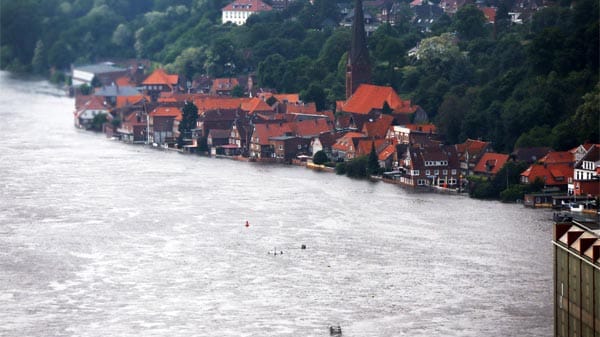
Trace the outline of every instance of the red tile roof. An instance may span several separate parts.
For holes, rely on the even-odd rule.
[[[331,131],[331,127],[327,119],[320,118],[318,119],[313,119],[296,122],[290,124],[291,129],[296,136],[304,137],[309,136],[317,136],[322,133]]]
[[[231,91],[234,87],[239,85],[239,82],[237,78],[217,78],[213,80],[211,91],[215,93],[218,91]]]
[[[489,174],[494,175],[498,173],[498,172],[504,165],[509,159],[509,155],[489,152],[483,155],[475,167],[473,172],[484,174]]]
[[[147,77],[142,83],[144,85],[167,85],[172,87],[178,83],[179,77],[178,75],[170,75],[165,72],[162,68],[156,68],[154,72]]]
[[[176,120],[181,120],[182,118],[182,112],[179,108],[175,107],[157,107],[157,108],[153,110],[150,114],[151,117],[175,117]]]
[[[466,153],[469,153],[470,158],[469,159],[472,163],[472,159],[485,150],[488,145],[489,147],[490,142],[481,141],[479,140],[467,139],[464,143],[460,144],[456,144],[456,149],[459,154],[460,160],[465,161],[466,159]]]
[[[268,11],[272,10],[272,7],[259,0],[237,0],[233,2],[222,8],[222,11],[247,11],[251,12]]]
[[[107,106],[104,103],[104,98],[100,96],[87,96],[88,98],[86,102],[82,104],[81,108],[85,110],[108,110]]]
[[[341,107],[343,111],[361,114],[368,114],[374,109],[382,109],[385,101],[394,112],[403,113],[412,113],[416,111],[417,107],[411,104],[411,102],[402,100],[396,93],[392,87],[384,86],[378,86],[367,84],[361,84],[354,94]]]
[[[547,186],[566,185],[568,184],[568,178],[573,176],[574,169],[567,164],[558,164],[549,166],[540,164],[533,164],[526,170],[520,176],[527,177],[528,183],[532,183],[538,178],[543,180]]]
[[[574,163],[575,159],[574,154],[569,151],[562,151],[560,152],[556,151],[552,151],[547,154],[542,158],[540,159],[540,163],[551,165],[558,164],[570,164]]]
[[[377,149],[381,148],[384,144],[386,140],[380,139],[373,140],[369,139],[359,139],[356,154],[357,156],[368,155],[371,153],[372,147],[374,143],[376,151],[377,153]]]
[[[236,109],[240,107],[244,103],[249,101],[249,98],[239,98],[223,97],[205,96],[201,96],[194,99],[193,101],[200,113],[202,113],[208,110],[221,109]]]
[[[403,126],[413,131],[415,131],[427,133],[436,133],[437,130],[435,125],[433,124],[407,124]]]
[[[395,144],[391,144],[387,146],[378,154],[378,159],[384,161],[382,160],[386,160],[392,155],[396,152],[396,146]]]
[[[286,107],[286,113],[291,114],[295,113],[298,114],[317,114],[316,104],[312,102],[304,104],[287,104]]]
[[[244,111],[248,112],[250,114],[262,112],[273,112],[273,108],[260,98],[255,97],[247,101],[243,102],[241,105],[241,109]]]
[[[379,138],[384,139],[388,131],[392,124],[394,117],[389,115],[381,115],[378,119],[372,120],[370,119],[363,124],[362,132],[369,137]]]
[[[119,108],[126,106],[135,104],[140,102],[146,96],[139,94],[141,95],[133,96],[117,96],[116,99],[116,107]],[[147,98],[148,102],[149,101],[151,99]]]
[[[287,123],[267,123],[263,124],[254,124],[254,131],[252,135],[253,142],[262,145],[269,145],[269,138],[274,137],[283,136],[287,134],[292,134],[292,131],[290,127]],[[255,141],[256,137],[258,138],[258,142]]]
[[[357,138],[365,138],[365,135],[361,133],[357,132],[348,132],[336,140],[335,144],[332,145],[332,149],[334,149],[347,152],[348,151],[349,151],[351,146],[354,146],[353,139]]]
[[[479,9],[483,12],[483,13],[488,22],[493,23],[495,22],[496,13],[496,9],[491,7],[483,7]]]

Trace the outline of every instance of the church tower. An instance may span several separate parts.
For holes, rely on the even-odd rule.
[[[361,84],[371,82],[371,69],[368,49],[367,49],[362,0],[356,0],[355,3],[354,14],[352,28],[352,37],[351,48],[348,57],[348,61],[346,69],[346,98],[348,99],[356,90]]]

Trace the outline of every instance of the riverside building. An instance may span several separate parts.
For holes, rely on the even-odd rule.
[[[554,335],[562,337],[571,336],[591,337],[600,335],[600,229],[597,225],[585,224],[574,221],[573,222],[555,223],[553,230],[554,267],[554,299],[555,306],[554,314],[555,318]]]

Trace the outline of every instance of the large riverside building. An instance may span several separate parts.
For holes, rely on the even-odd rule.
[[[222,23],[224,24],[228,22],[231,22],[237,25],[243,25],[246,21],[250,15],[255,14],[266,11],[271,11],[272,7],[259,0],[236,0],[222,8]]]
[[[554,335],[562,337],[600,337],[600,242],[599,231],[591,229],[582,224],[575,222],[555,223],[553,233],[554,255],[554,276],[555,318]]]

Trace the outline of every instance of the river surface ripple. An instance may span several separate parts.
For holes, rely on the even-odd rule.
[[[119,143],[96,134],[76,130],[72,125],[73,102],[45,82],[17,79],[0,72],[0,124],[3,131],[0,152],[0,336],[329,336],[328,325],[341,325],[345,336],[550,336],[552,332],[552,262],[550,213],[496,202],[474,200],[465,197],[414,193],[393,185],[360,181],[297,167],[261,165],[183,155]],[[283,251],[283,255],[271,255],[272,250]]]

